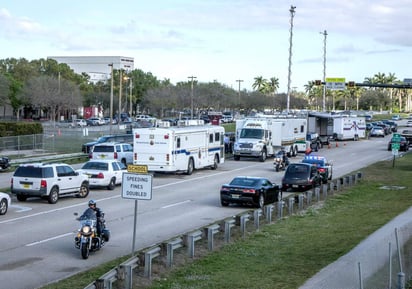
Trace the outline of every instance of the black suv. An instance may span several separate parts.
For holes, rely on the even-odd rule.
[[[291,163],[287,168],[284,176],[282,180],[282,191],[286,192],[287,191],[306,191],[315,187],[320,186],[321,182],[321,177],[318,171],[317,167],[311,164],[303,163]]]
[[[133,136],[130,132],[130,134],[107,135],[99,137],[96,141],[90,142],[82,145],[82,152],[85,153],[90,153],[92,147],[97,144],[108,142],[119,142],[132,144],[133,142]]]
[[[0,157],[0,168],[1,170],[5,170],[9,168],[10,166],[9,158],[4,156],[5,157]]]

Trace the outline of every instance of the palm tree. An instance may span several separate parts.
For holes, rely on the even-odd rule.
[[[263,89],[267,80],[262,77],[263,76],[259,76],[254,78],[255,82],[253,83],[252,88],[261,92],[262,92]]]

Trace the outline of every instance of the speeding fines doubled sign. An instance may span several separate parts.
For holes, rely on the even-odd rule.
[[[152,182],[153,176],[149,174],[124,173],[123,173],[122,184],[122,197],[127,199],[144,200],[152,200]]]

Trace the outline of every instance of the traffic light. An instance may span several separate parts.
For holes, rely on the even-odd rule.
[[[352,88],[355,87],[355,82],[353,81],[349,81],[348,83],[348,87]]]
[[[322,80],[315,80],[315,84],[316,86],[320,86],[322,84],[321,81]]]

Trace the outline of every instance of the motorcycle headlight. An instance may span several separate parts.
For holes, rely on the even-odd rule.
[[[84,226],[83,228],[82,226],[81,232],[84,234],[90,234],[91,232],[91,227],[89,226]]]

